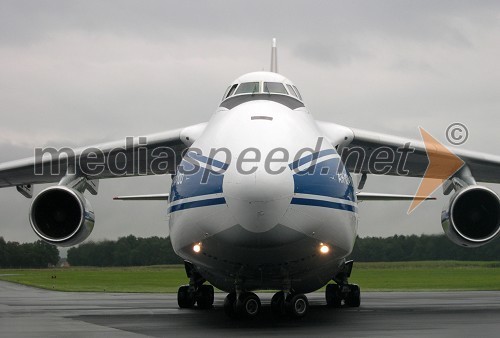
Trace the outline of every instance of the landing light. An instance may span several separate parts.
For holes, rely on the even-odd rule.
[[[320,252],[323,254],[327,254],[330,250],[330,248],[326,245],[322,243],[320,245]]]
[[[201,250],[201,243],[198,243],[193,245],[193,250],[195,253],[199,253]]]

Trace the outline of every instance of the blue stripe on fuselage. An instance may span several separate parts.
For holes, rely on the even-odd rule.
[[[354,202],[355,196],[351,178],[338,157],[321,161],[321,158],[336,153],[334,149],[328,149],[306,156],[288,165],[292,171],[302,165],[311,162],[311,166],[304,170],[293,174],[294,184],[294,193],[336,198]],[[183,203],[179,200],[206,195],[223,193],[223,182],[224,176],[222,172],[216,172],[207,168],[201,167],[197,161],[214,166],[225,171],[229,165],[191,152],[187,154],[191,158],[190,162],[184,159],[181,163],[183,170],[178,172],[177,176],[172,179],[171,197],[170,202],[179,201],[179,204],[169,207],[169,212],[199,207],[223,204],[227,201],[223,197],[215,198]],[[297,204],[331,208],[356,212],[357,207],[339,202],[333,202],[320,199],[294,197],[290,204]]]
[[[290,169],[294,170],[304,164],[328,155],[335,154],[336,154],[335,150],[333,149],[326,149],[316,153],[310,154],[299,159],[290,164],[289,165]]]
[[[224,175],[221,173],[215,172],[209,169],[196,165],[183,159],[180,166],[182,166],[172,180],[170,202],[176,201],[182,199],[213,194],[222,193]]]
[[[221,197],[222,198],[216,198],[182,203],[172,206],[168,208],[168,213],[172,213],[176,211],[194,208],[209,206],[224,204],[226,203],[226,202],[225,198]]]
[[[229,166],[228,162],[227,164],[220,161],[214,159],[197,153],[193,151],[187,153],[187,156],[198,161],[206,164],[210,167],[215,167],[226,171]]]
[[[338,168],[342,165],[339,158],[332,158],[314,165],[303,171],[293,175],[294,183],[294,192],[302,194],[317,195],[342,199],[354,202],[355,200],[355,193],[351,178],[347,171],[342,167]]]
[[[224,204],[227,202],[224,197],[209,198],[195,201],[184,202],[181,200],[207,195],[220,194],[223,190],[223,182],[224,176],[222,172],[226,170],[229,165],[219,161],[191,152],[190,152],[186,155],[191,159],[183,159],[179,167],[176,175],[172,180],[170,202],[179,201],[178,204],[168,207],[168,213],[172,213],[181,210]],[[220,173],[210,169],[220,169]],[[202,163],[207,165],[206,168]]]
[[[291,204],[313,206],[329,208],[354,212],[357,212],[357,207],[351,205],[338,202],[327,201],[314,199],[304,198],[292,198],[291,203]]]

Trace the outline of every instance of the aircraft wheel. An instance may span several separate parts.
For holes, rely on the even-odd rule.
[[[281,291],[274,294],[271,300],[271,309],[273,314],[278,315],[283,315],[285,312],[285,300],[284,293],[285,292]]]
[[[235,292],[231,292],[225,297],[223,308],[224,306],[224,312],[230,317],[234,317],[236,313],[235,310],[236,297],[236,293]]]
[[[346,305],[350,307],[359,307],[360,305],[360,289],[358,285],[354,284],[350,284],[349,287],[349,293],[347,297],[346,298]]]
[[[339,285],[335,284],[329,284],[326,286],[325,295],[326,301],[328,306],[331,307],[336,308],[340,308],[342,299]]]
[[[249,318],[256,317],[259,313],[261,309],[261,303],[259,297],[254,293],[250,292],[246,292],[240,295],[240,299],[237,300],[235,304],[235,311],[237,314],[241,314]]]
[[[195,302],[195,297],[193,293],[189,292],[189,288],[188,284],[183,286],[179,287],[177,296],[178,304],[179,308],[191,308],[194,306]]]
[[[286,309],[288,314],[295,318],[300,318],[305,316],[308,310],[309,306],[307,298],[304,294],[292,294],[287,297],[286,302]]]
[[[213,307],[214,297],[214,289],[212,285],[202,285],[198,288],[197,299],[197,304],[199,308],[204,309],[209,309]]]

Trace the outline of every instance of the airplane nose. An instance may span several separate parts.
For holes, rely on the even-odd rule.
[[[278,224],[288,208],[293,197],[294,187],[293,176],[289,169],[278,174],[266,171],[262,166],[258,166],[257,170],[251,174],[246,174],[238,171],[234,168],[229,169],[226,173],[223,185],[223,191],[226,198],[226,202],[232,215],[241,226],[250,232],[259,233],[268,231]]]

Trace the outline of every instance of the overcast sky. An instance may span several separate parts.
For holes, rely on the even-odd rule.
[[[269,69],[271,38],[278,38],[279,71],[299,87],[309,109],[316,118],[349,126],[419,139],[418,125],[423,127],[443,142],[446,126],[457,121],[466,124],[471,135],[463,148],[499,154],[500,85],[500,1],[322,1],[198,1],[12,1],[0,0],[0,162],[31,156],[34,146],[73,146],[122,139],[205,122],[216,108],[225,89],[232,80],[247,72]],[[99,195],[89,197],[96,213],[96,227],[90,239],[111,239],[130,234],[141,236],[168,236],[165,204],[160,202],[112,202],[113,195],[168,192],[170,182],[167,176],[108,180],[101,181]],[[408,202],[365,202],[360,205],[360,236],[390,236],[396,234],[441,233],[440,212],[445,200],[438,191],[438,202],[426,202],[408,217]],[[28,213],[30,202],[11,188],[0,189],[1,236],[8,240],[32,241],[37,239],[29,226]],[[414,194],[420,180],[370,176],[364,191]],[[490,186],[499,193],[500,186]]]

